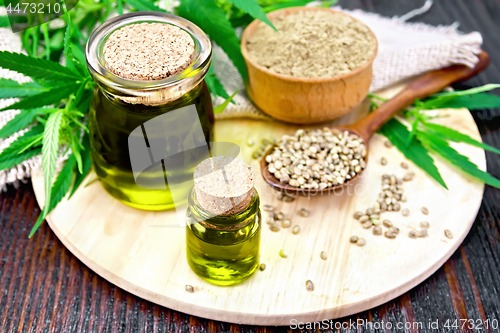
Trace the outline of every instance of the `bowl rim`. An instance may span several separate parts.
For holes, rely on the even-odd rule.
[[[303,11],[326,11],[347,16],[356,21],[359,22],[367,27],[375,44],[374,53],[370,59],[360,66],[349,72],[334,76],[329,77],[311,78],[296,77],[274,72],[254,61],[250,55],[246,46],[248,39],[256,30],[259,24],[266,24],[257,19],[247,26],[242,34],[241,43],[241,49],[243,57],[247,64],[252,66],[268,75],[290,82],[313,83],[320,83],[338,81],[355,75],[363,71],[372,65],[378,53],[378,40],[373,32],[365,23],[350,15],[341,11],[322,7],[303,7],[292,7],[280,9],[267,14],[267,17],[272,21],[273,18],[284,16]]]

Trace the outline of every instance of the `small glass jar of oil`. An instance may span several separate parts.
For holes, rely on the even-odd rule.
[[[165,13],[137,12],[119,16],[107,21],[91,34],[86,49],[88,68],[96,84],[90,107],[89,124],[93,167],[102,185],[113,197],[130,206],[148,210],[165,210],[186,203],[191,190],[194,167],[208,156],[209,145],[212,140],[214,119],[210,93],[204,80],[210,66],[212,50],[209,38],[200,28],[185,19]],[[186,37],[191,47],[191,53],[185,67],[162,76],[155,75],[171,65],[161,63],[168,60],[173,64],[179,63],[178,59],[159,55],[155,50],[169,53],[156,44],[164,43],[164,38],[172,38],[170,34],[155,34],[157,27],[163,29],[165,25]],[[138,34],[131,37],[129,32],[123,33],[114,40],[114,49],[108,47],[107,42],[112,39],[115,32],[134,31],[132,27],[137,27]],[[124,75],[110,67],[108,58],[110,51],[113,61],[121,65]],[[182,48],[173,40],[174,49],[170,54],[180,53]],[[119,42],[127,45],[127,50],[120,49]],[[161,37],[158,41],[150,39],[157,35]],[[148,67],[152,76],[148,77]],[[138,43],[135,49],[134,42]]]
[[[213,284],[227,286],[241,283],[250,277],[259,266],[259,258],[261,223],[260,201],[258,193],[253,186],[253,182],[246,182],[246,188],[238,194],[233,181],[241,181],[229,171],[221,172],[221,177],[216,183],[212,182],[208,186],[211,192],[207,200],[206,192],[195,179],[195,186],[189,198],[187,213],[186,239],[187,243],[187,260],[193,272],[203,279]],[[217,192],[214,188],[225,183],[228,189],[227,193]],[[219,169],[216,162],[211,163],[215,170]],[[194,172],[196,177],[198,169]]]

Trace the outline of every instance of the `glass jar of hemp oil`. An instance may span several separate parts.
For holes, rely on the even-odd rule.
[[[148,210],[160,210],[169,209],[186,202],[192,187],[193,172],[196,166],[209,156],[209,145],[212,140],[214,118],[210,94],[204,79],[211,62],[211,43],[206,34],[198,27],[185,19],[165,13],[138,12],[119,16],[109,20],[92,33],[86,48],[88,68],[96,83],[90,107],[89,124],[93,167],[102,185],[113,197],[130,206]]]
[[[218,285],[233,285],[241,282],[249,278],[259,266],[259,257],[261,222],[260,202],[258,194],[254,187],[254,176],[250,167],[243,162],[236,159],[219,156],[204,160],[196,169],[194,173],[194,188],[190,196],[187,212],[187,222],[186,233],[188,262],[193,272],[208,282]]]

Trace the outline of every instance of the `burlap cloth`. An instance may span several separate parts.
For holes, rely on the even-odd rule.
[[[374,73],[371,91],[375,92],[402,80],[436,69],[446,67],[453,64],[463,64],[472,67],[478,60],[477,55],[480,51],[483,37],[477,32],[462,34],[457,30],[458,24],[435,27],[420,23],[407,23],[406,20],[428,9],[432,2],[428,1],[425,6],[400,17],[388,18],[358,10],[346,12],[362,21],[372,29],[379,41],[379,51],[373,66]],[[218,119],[246,117],[257,119],[271,119],[252,105],[246,96],[241,78],[237,70],[220,47],[214,46],[214,68],[216,73],[220,73],[219,78],[230,94],[240,89],[234,100],[236,104],[230,104],[222,114],[217,115]],[[12,184],[17,187],[20,181],[24,182],[30,177],[32,169],[40,167],[41,157],[37,156],[9,170],[0,171],[0,187],[5,190],[7,184]],[[21,52],[21,44],[19,34],[14,34],[7,28],[0,28],[0,50],[6,50],[14,52]],[[29,79],[17,73],[0,69],[0,77],[16,79],[20,82],[25,82]],[[0,128],[17,114],[18,109],[0,112]],[[21,134],[17,133],[4,140],[0,140],[0,152]],[[16,99],[2,99],[0,103],[0,109],[13,103]],[[218,98],[213,100],[215,105],[222,103],[222,99]],[[5,15],[5,11],[2,7],[0,15]]]

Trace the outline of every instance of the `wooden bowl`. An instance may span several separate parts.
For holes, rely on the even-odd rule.
[[[297,124],[311,124],[329,121],[345,115],[361,103],[367,96],[372,80],[372,64],[377,54],[378,46],[376,38],[370,29],[375,45],[375,51],[373,57],[361,66],[348,73],[332,77],[318,78],[300,78],[276,73],[256,63],[250,56],[246,46],[249,38],[262,22],[255,20],[244,31],[241,42],[242,53],[249,73],[247,90],[250,98],[257,107],[266,113],[282,121]],[[347,14],[326,8],[306,7],[295,7],[274,11],[267,15],[271,19],[303,11],[326,11],[338,13],[351,17]]]

